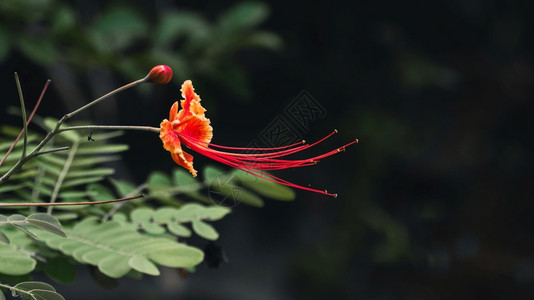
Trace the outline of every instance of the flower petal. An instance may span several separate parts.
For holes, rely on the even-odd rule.
[[[178,101],[176,101],[172,106],[169,112],[169,121],[171,122],[177,119],[178,103]]]
[[[189,170],[193,176],[194,177],[198,176],[197,175],[197,171],[193,168],[193,156],[184,151],[180,151],[179,153],[171,153],[171,156],[175,163]]]
[[[210,120],[203,115],[192,115],[187,117],[179,122],[175,122],[173,126],[174,131],[179,135],[184,136],[191,138],[196,141],[203,143],[206,145],[210,142],[213,136],[213,129],[210,125]]]

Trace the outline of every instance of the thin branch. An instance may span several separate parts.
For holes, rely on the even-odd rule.
[[[26,158],[27,142],[27,118],[24,100],[21,86],[19,78],[17,72],[14,73],[14,74],[18,92],[19,96],[21,110],[21,114],[23,121],[23,147],[22,154],[20,159],[24,159],[25,156]]]
[[[39,106],[50,83],[51,82],[50,78],[45,84],[45,85],[38,100],[27,121],[27,125],[29,125]],[[14,148],[18,142],[22,135],[24,131],[24,129],[22,129],[18,136],[12,145],[6,153],[0,162],[0,166],[2,165]]]
[[[73,202],[51,203],[0,203],[0,207],[32,207],[39,206],[37,207],[54,206],[65,206],[88,205],[94,205],[126,201],[132,200],[144,197],[144,194],[135,196],[117,199],[100,201],[89,202]]]
[[[65,131],[74,130],[82,130],[86,129],[91,130],[97,130],[101,129],[110,130],[129,130],[146,131],[158,133],[160,132],[160,128],[153,127],[149,126],[139,126],[117,125],[83,125],[81,126],[76,126],[66,127],[58,130],[57,132],[60,133]]]
[[[95,105],[103,100],[112,96],[117,93],[127,89],[148,81],[147,77],[145,77],[145,78],[137,80],[125,85],[110,92],[100,97],[70,113],[64,116],[64,120],[63,121],[67,120],[79,113]]]
[[[67,150],[69,150],[69,147],[67,146],[63,147],[62,147],[51,149],[38,152],[35,153],[34,156],[39,156],[39,155],[51,153],[56,152]]]

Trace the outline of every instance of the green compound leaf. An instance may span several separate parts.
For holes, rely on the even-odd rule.
[[[182,237],[191,237],[191,230],[182,224],[189,223],[193,223],[193,228],[198,235],[209,240],[215,240],[219,236],[215,229],[203,221],[214,221],[219,220],[232,211],[227,207],[211,206],[207,207],[196,203],[191,203],[183,206],[179,209],[172,207],[164,207],[154,210],[147,208],[139,208],[132,211],[130,215],[131,222],[136,223],[136,227],[142,229],[148,233],[155,234],[162,234],[167,231],[174,235]],[[126,221],[123,216],[122,222],[124,227]],[[117,220],[121,219],[119,216]]]
[[[113,221],[101,223],[94,217],[83,219],[70,230],[65,230],[69,237],[65,238],[52,235],[46,232],[38,233],[50,248],[59,250],[67,256],[71,256],[82,264],[89,264],[97,266],[102,273],[113,278],[123,277],[133,270],[150,275],[158,275],[159,271],[154,263],[166,266],[193,267],[202,261],[203,255],[202,251],[167,238],[158,238],[139,233],[122,225],[121,223]],[[170,253],[174,256],[173,260],[165,255]],[[141,212],[138,216],[144,216]]]

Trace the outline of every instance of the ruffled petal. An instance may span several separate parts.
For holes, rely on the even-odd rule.
[[[160,139],[162,140],[164,148],[168,151],[172,153],[175,153],[181,151],[181,143],[179,137],[175,131],[173,130],[173,126],[171,122],[167,120],[164,120],[160,125]]]
[[[171,153],[171,156],[175,163],[189,170],[193,176],[194,177],[198,176],[197,175],[197,171],[193,168],[193,156],[184,151],[180,151],[179,153]]]

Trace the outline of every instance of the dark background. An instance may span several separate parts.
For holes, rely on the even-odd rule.
[[[340,133],[314,150],[323,153],[358,137],[361,142],[311,168],[276,173],[291,181],[339,193],[338,199],[298,190],[296,202],[266,201],[266,207],[258,209],[239,204],[227,218],[215,224],[222,236],[216,243],[225,249],[230,262],[213,271],[203,264],[184,281],[174,270],[165,270],[160,278],[146,278],[141,281],[122,279],[118,288],[107,292],[89,280],[83,269],[74,285],[55,285],[66,298],[126,296],[131,299],[369,299],[532,298],[534,294],[534,223],[532,149],[532,100],[534,89],[532,6],[526,1],[456,1],[368,1],[351,3],[270,1],[270,15],[258,28],[278,34],[284,42],[280,50],[242,49],[224,58],[241,68],[247,82],[235,81],[235,85],[245,84],[249,92],[240,93],[192,70],[181,70],[163,59],[158,63],[171,65],[176,72],[172,84],[128,91],[116,97],[112,105],[84,115],[98,124],[158,125],[179,95],[179,83],[192,78],[214,126],[214,143],[245,146],[257,137],[303,89],[326,110],[325,116],[310,123],[302,137],[310,141],[321,137],[337,128]],[[5,106],[18,104],[12,71],[19,71],[28,105],[32,107],[47,77],[54,81],[38,113],[59,117],[77,102],[84,103],[132,79],[103,63],[93,66],[73,63],[67,59],[39,64],[13,46],[0,63],[1,101],[1,123],[18,124],[19,120],[5,113]],[[80,32],[111,5],[127,5],[153,22],[167,9],[189,9],[213,21],[234,3],[183,1],[127,2],[116,1],[74,2],[48,1],[49,5],[66,4],[78,17]],[[175,167],[156,136],[132,132],[121,139],[131,145],[118,174],[139,183],[153,170],[169,171]],[[3,29],[11,35],[46,34],[49,22],[25,22],[3,16]],[[81,45],[64,39],[58,47],[67,53]],[[195,164],[199,170],[212,162],[195,155]],[[52,9],[42,6],[44,18]],[[129,52],[108,54],[123,57]]]

